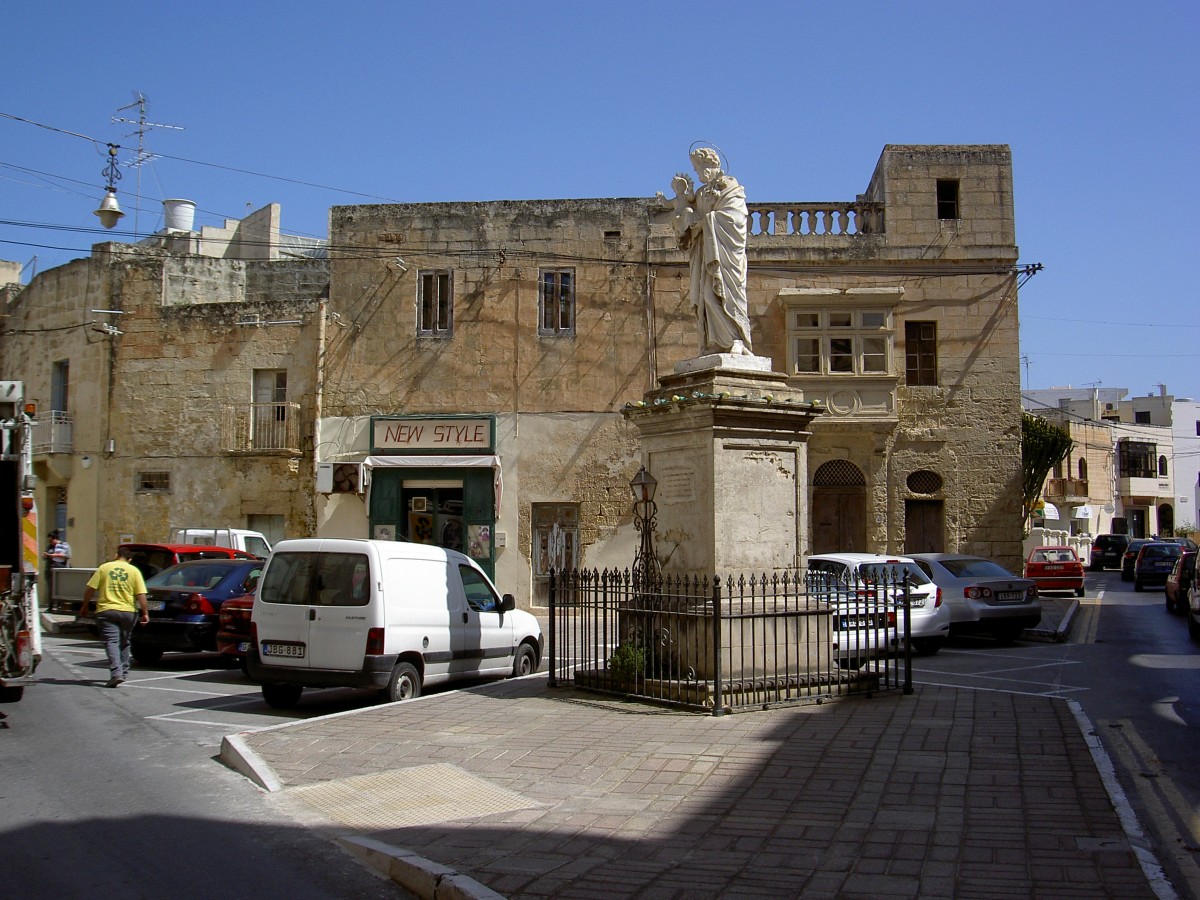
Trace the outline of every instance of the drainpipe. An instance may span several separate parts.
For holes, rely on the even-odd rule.
[[[319,424],[323,414],[323,392],[324,388],[328,305],[327,300],[320,300],[319,305],[319,314],[317,318],[317,352],[315,364],[315,381],[313,395],[313,413],[311,463],[311,475],[314,488],[316,484],[318,468]],[[314,489],[310,494],[311,498],[309,514],[313,532],[315,533],[317,521],[316,514],[317,495]]]

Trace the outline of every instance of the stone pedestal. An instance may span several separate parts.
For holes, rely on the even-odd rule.
[[[785,374],[771,371],[771,359],[720,354],[684,361],[639,403],[625,407],[624,414],[640,433],[643,465],[658,480],[656,548],[664,573],[711,574],[761,573],[800,565],[800,549],[808,544],[807,449],[811,420],[823,410],[804,401],[802,393],[788,387]]]

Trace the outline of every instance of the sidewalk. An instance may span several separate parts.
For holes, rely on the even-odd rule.
[[[566,689],[549,690],[545,674],[226,737],[221,759],[271,790],[283,790],[323,816],[343,844],[423,897],[817,897],[1164,897],[1172,895],[1141,841],[1090,726],[1074,704],[1049,699],[931,687],[823,704],[714,717],[668,711]],[[1053,640],[1078,604],[1055,600],[1043,633]]]

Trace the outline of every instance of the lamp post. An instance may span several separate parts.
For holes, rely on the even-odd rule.
[[[634,563],[634,572],[635,584],[639,584],[643,589],[650,589],[658,584],[660,577],[660,568],[654,545],[654,532],[656,525],[656,506],[654,499],[658,481],[642,466],[630,483],[634,499],[634,523],[641,536],[639,547]]]
[[[125,214],[120,210],[116,195],[115,182],[121,178],[121,174],[117,166],[116,158],[118,149],[118,145],[108,144],[108,163],[102,173],[107,180],[106,193],[99,207],[94,212],[99,218],[103,227],[107,229],[112,229]]]

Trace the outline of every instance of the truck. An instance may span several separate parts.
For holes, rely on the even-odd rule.
[[[37,511],[33,493],[34,483],[31,443],[36,408],[25,404],[23,381],[0,381],[0,702],[16,702],[22,699],[25,687],[34,681],[33,673],[41,659],[41,638],[37,578],[39,542]]]
[[[262,533],[248,529],[217,527],[171,527],[168,544],[196,544],[223,547],[239,550],[264,559],[270,554],[272,548],[270,543]]]

